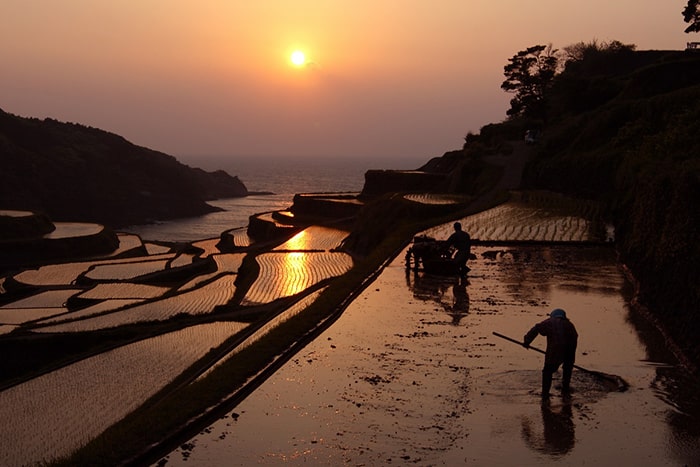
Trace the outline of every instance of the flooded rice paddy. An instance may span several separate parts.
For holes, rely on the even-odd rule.
[[[297,251],[320,250],[333,250],[338,248],[343,240],[348,236],[349,232],[345,230],[338,229],[320,226],[311,226],[295,235],[287,241],[275,248],[274,251]]]
[[[563,201],[559,204],[553,204],[549,206],[543,206],[535,200],[527,199],[527,201],[513,201],[465,218],[462,222],[464,230],[470,233],[471,237],[484,242],[509,240],[510,241],[567,242],[579,242],[590,241],[600,236],[598,232],[594,231],[595,227],[585,214],[586,206],[580,203],[574,206],[568,205]],[[445,224],[428,230],[425,234],[438,238],[447,238],[452,231],[452,224]]]
[[[296,252],[292,253],[267,253],[259,255],[256,259],[260,266],[258,278],[242,301],[242,305],[250,305],[268,303],[279,298],[295,295],[325,279],[338,276],[348,271],[352,266],[352,260],[350,256],[344,253],[318,252],[309,253],[303,252]]]
[[[406,270],[400,254],[327,331],[304,349],[230,413],[162,459],[160,465],[416,465],[697,465],[700,460],[700,409],[697,380],[678,367],[655,330],[629,306],[629,291],[611,248],[559,246],[479,247],[473,249],[477,256],[467,281]],[[577,364],[585,368],[622,377],[631,387],[620,393],[604,379],[574,369],[572,397],[562,397],[555,388],[551,401],[543,405],[539,392],[542,355],[492,335],[496,331],[520,340],[527,330],[555,307],[565,308],[580,333]],[[532,345],[545,348],[544,338],[538,337]]]
[[[136,264],[137,269],[141,261],[148,263],[155,261],[174,259],[176,255],[175,253],[160,253],[162,254],[150,255],[140,259],[128,258],[74,262],[68,263],[52,264],[33,269],[29,269],[21,272],[13,276],[13,279],[22,284],[48,287],[74,284],[80,276],[91,270],[92,268],[106,264]],[[125,237],[120,236],[120,240]]]
[[[471,200],[466,195],[450,194],[417,193],[403,195],[404,199],[424,204],[443,205],[450,204],[465,203]]]
[[[0,465],[7,466],[33,465],[67,455],[90,440],[135,409],[179,375],[195,361],[203,356],[212,348],[246,327],[247,323],[230,322],[199,325],[121,347],[81,361],[0,392],[0,438],[2,445],[0,452]]]
[[[309,464],[314,465],[520,465],[583,464],[697,465],[700,459],[698,382],[676,364],[656,329],[629,306],[629,289],[616,263],[612,247],[584,245],[593,238],[593,225],[567,208],[510,203],[462,220],[475,239],[507,241],[532,240],[574,242],[568,245],[477,246],[468,279],[434,276],[404,268],[402,252],[326,332],[306,347],[230,413],[160,461],[169,465]],[[120,252],[137,249],[148,254],[124,259],[110,258],[48,266],[15,274],[12,281],[31,287],[35,294],[14,301],[4,300],[0,313],[0,332],[75,333],[167,320],[179,314],[213,317],[219,305],[231,305],[236,289],[236,276],[247,253],[221,253],[214,238],[193,243],[200,255],[182,254],[122,233]],[[220,321],[194,326],[120,347],[0,391],[2,465],[38,464],[69,453],[112,425],[198,361],[204,353],[246,330],[249,323]],[[244,307],[265,304],[305,291],[350,270],[353,262],[348,254],[334,251],[348,232],[313,226],[255,258],[260,272],[239,305]],[[554,307],[565,308],[580,332],[578,365],[624,378],[631,386],[623,393],[585,372],[574,371],[572,398],[553,397],[547,405],[539,402],[540,355],[492,335],[494,330],[518,339]],[[227,358],[243,349],[304,309],[321,294],[320,289],[280,312],[240,340]],[[151,282],[147,279],[176,270],[188,272],[179,281]],[[451,233],[451,223],[425,232],[440,239]],[[204,260],[212,267],[192,268]],[[533,345],[545,348],[541,336]]]
[[[37,465],[69,454],[127,415],[193,365],[208,352],[244,331],[251,324],[232,321],[216,321],[145,339],[79,361],[0,391],[0,414],[3,420],[0,430],[0,465]],[[173,253],[162,248],[144,248],[154,254],[118,259],[103,259],[50,265],[13,274],[12,281],[34,293],[16,300],[7,300],[0,308],[0,332],[24,331],[30,333],[82,333],[139,323],[144,324],[165,321],[177,315],[212,315],[217,307],[231,302],[236,291],[236,277],[246,253],[221,253],[210,239],[194,245],[202,251],[198,260],[207,259],[214,267],[187,270],[190,276],[178,281],[158,281],[158,274],[189,266],[196,261],[194,255]],[[348,233],[332,229],[311,228],[298,234],[286,250],[258,256],[261,271],[249,292],[253,304],[265,304],[309,289],[323,280],[343,274],[353,266],[349,254],[323,251],[325,245],[336,246]],[[318,290],[279,313],[240,342],[230,355],[247,347],[283,322],[303,311],[320,294]],[[134,245],[132,236],[119,236],[139,251],[144,251],[143,244]],[[141,283],[145,278],[168,285]],[[295,246],[314,252],[294,251]]]
[[[81,313],[80,319],[76,320],[75,316],[71,316],[71,321],[50,326],[38,327],[33,332],[84,332],[117,327],[137,323],[164,321],[179,314],[200,315],[212,313],[216,306],[228,303],[231,299],[235,291],[235,275],[226,274],[198,288],[159,300],[136,304],[111,313],[101,314],[94,316],[85,316]]]

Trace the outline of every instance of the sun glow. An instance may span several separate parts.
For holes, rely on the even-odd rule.
[[[290,56],[290,60],[293,65],[297,67],[301,67],[305,65],[306,63],[306,58],[305,53],[299,50],[295,50]]]

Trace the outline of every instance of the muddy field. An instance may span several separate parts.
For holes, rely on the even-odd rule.
[[[697,381],[676,365],[659,334],[638,313],[628,307],[629,291],[611,248],[578,246],[482,247],[474,248],[477,258],[466,281],[405,270],[402,254],[345,311],[338,321],[246,399],[235,410],[159,461],[167,465],[411,465],[700,465],[700,406]],[[580,333],[577,365],[623,378],[630,386],[624,392],[600,378],[574,369],[572,397],[562,397],[557,390],[558,374],[554,382],[554,396],[543,405],[539,392],[542,355],[492,335],[496,331],[520,340],[526,331],[555,307],[564,308]],[[532,345],[545,348],[544,338],[538,337]]]

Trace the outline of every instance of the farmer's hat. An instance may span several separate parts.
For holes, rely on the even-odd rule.
[[[555,309],[550,313],[550,317],[555,318],[555,317],[566,318],[566,312],[562,309],[558,308],[556,309]]]

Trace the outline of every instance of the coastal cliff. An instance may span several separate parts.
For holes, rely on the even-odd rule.
[[[246,196],[249,192],[240,180],[222,171],[210,172],[184,165],[171,156],[132,144],[120,136],[99,129],[48,119],[23,118],[0,111],[0,162],[3,168],[0,172],[0,209],[25,210],[44,213],[53,220],[64,221],[97,222],[114,228],[151,221],[200,215],[218,210],[205,202],[217,198]]]

